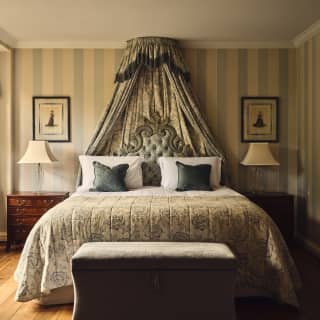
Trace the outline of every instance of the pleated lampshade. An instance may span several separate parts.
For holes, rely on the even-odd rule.
[[[25,153],[18,163],[21,164],[43,164],[47,163],[48,164],[53,162],[58,161],[53,154],[47,141],[29,141],[27,149]]]
[[[268,143],[250,143],[249,148],[244,158],[241,162],[242,165],[247,166],[278,166],[279,162],[275,160],[274,156],[272,154]]]

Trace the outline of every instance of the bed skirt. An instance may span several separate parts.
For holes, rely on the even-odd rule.
[[[68,304],[72,304],[74,301],[74,290],[73,286],[64,286],[66,287],[62,287],[54,289],[48,294],[41,294],[40,298],[38,299],[37,300],[40,305],[53,305]]]

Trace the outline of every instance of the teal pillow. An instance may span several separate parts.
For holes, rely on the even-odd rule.
[[[94,169],[94,173],[95,177],[93,182],[94,188],[91,188],[90,191],[110,192],[129,191],[126,187],[124,179],[125,179],[126,173],[129,166],[128,164],[121,164],[111,168],[96,161],[93,162]]]
[[[199,190],[208,191],[212,190],[210,185],[210,181],[211,165],[207,164],[195,165],[196,166],[191,165],[187,165],[180,162],[176,161],[178,172],[178,182],[176,191]]]

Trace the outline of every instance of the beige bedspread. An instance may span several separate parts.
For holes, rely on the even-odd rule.
[[[72,285],[71,266],[71,257],[83,243],[93,241],[198,241],[227,243],[237,256],[238,264],[237,286],[241,288],[252,288],[263,291],[280,301],[297,306],[296,290],[300,287],[300,281],[294,264],[277,227],[264,211],[242,196],[169,196],[106,196],[92,197],[84,195],[69,198],[49,211],[40,219],[31,232],[24,247],[15,275],[18,285],[16,296],[17,301],[27,301],[39,297],[41,292],[46,293],[55,288]]]

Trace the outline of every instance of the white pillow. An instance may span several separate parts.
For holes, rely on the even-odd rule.
[[[194,165],[207,164],[211,165],[210,181],[210,185],[213,189],[220,186],[221,172],[221,158],[217,157],[159,157],[158,161],[161,171],[161,186],[168,189],[176,189],[178,182],[178,170],[176,164],[176,160],[184,164],[190,165]]]
[[[94,156],[80,155],[79,158],[82,170],[82,186],[84,189],[89,188],[87,189],[93,188],[94,176],[94,171],[93,162],[97,161],[107,166],[112,167],[116,166],[120,164],[128,164],[129,166],[126,174],[125,181],[126,187],[129,189],[137,189],[143,187],[143,180],[141,164],[143,159],[138,156]]]

